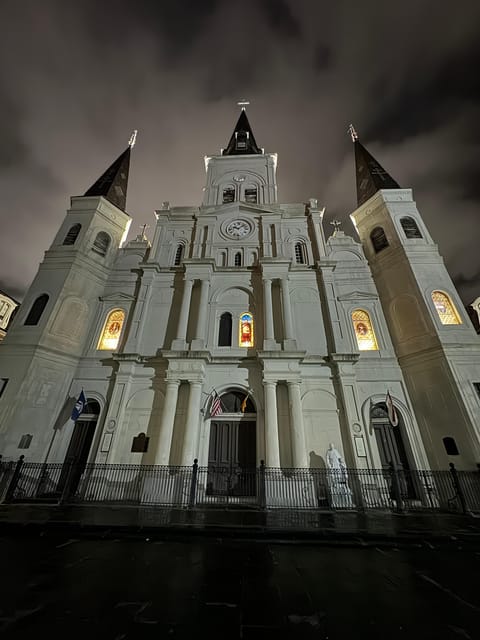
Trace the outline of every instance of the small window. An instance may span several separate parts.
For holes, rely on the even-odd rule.
[[[105,232],[101,231],[97,235],[95,239],[91,250],[101,256],[105,256],[108,250],[111,240],[109,235]]]
[[[231,346],[232,342],[232,316],[229,312],[225,312],[220,317],[218,346]]]
[[[63,242],[63,245],[74,245],[77,238],[81,229],[81,224],[77,223],[70,228]]]
[[[182,260],[184,247],[182,244],[178,244],[176,250],[174,260],[174,266],[180,266]]]
[[[249,132],[241,131],[235,133],[236,139],[236,150],[241,150],[239,151],[246,150],[247,148],[247,144],[249,136]]]
[[[257,203],[257,189],[255,188],[247,188],[249,189],[245,189],[245,202],[250,203]]]
[[[0,378],[0,397],[1,397],[7,385],[9,379],[7,378]]]
[[[355,310],[352,314],[352,318],[358,349],[362,351],[378,350],[378,346],[370,318],[368,313],[363,310]]]
[[[436,310],[440,320],[443,325],[456,325],[461,324],[460,318],[453,304],[447,294],[440,291],[433,291],[431,295]]]
[[[389,246],[389,244],[384,231],[382,227],[375,227],[370,234],[370,238],[374,249],[376,253],[378,253]]]
[[[148,451],[149,437],[147,437],[145,433],[142,432],[133,438],[131,449],[131,452],[135,452],[144,453]]]
[[[299,242],[295,244],[295,260],[296,264],[305,264],[305,248],[303,244]]]
[[[416,221],[411,217],[404,217],[399,220],[404,231],[406,238],[411,239],[418,238],[422,238],[422,235],[419,229]]]
[[[452,437],[443,437],[443,442],[447,455],[455,456],[460,454],[459,453],[458,448],[456,444],[455,439]]]
[[[254,343],[254,334],[253,317],[249,312],[241,314],[239,322],[239,347],[253,347]]]
[[[478,396],[480,400],[480,382],[474,382],[473,385],[478,395]],[[0,381],[0,396],[1,394],[1,379]]]
[[[229,203],[234,202],[235,198],[235,188],[230,187],[223,189],[223,203]]]
[[[113,310],[108,316],[100,339],[97,348],[99,350],[115,350],[117,347],[119,342],[122,329],[125,318],[125,312],[122,310]]]
[[[32,434],[23,434],[21,438],[18,447],[20,449],[28,449],[30,446],[33,436]]]
[[[234,265],[238,267],[242,265],[242,257],[241,252],[237,252],[234,257]]]
[[[30,326],[37,325],[46,306],[50,297],[46,294],[43,294],[35,300],[25,321],[24,324]]]

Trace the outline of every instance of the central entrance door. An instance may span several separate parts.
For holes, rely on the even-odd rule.
[[[220,420],[222,421],[211,421],[207,484],[207,495],[230,496],[256,496],[256,422],[245,420]]]

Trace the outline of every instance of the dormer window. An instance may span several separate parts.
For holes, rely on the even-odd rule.
[[[248,188],[246,189],[245,190],[245,202],[250,203],[257,203],[257,189],[255,188]]]
[[[235,143],[236,149],[237,150],[246,150],[249,136],[249,132],[243,131],[239,131],[235,133],[236,145]]]
[[[228,187],[223,190],[223,203],[229,203],[234,202],[235,198],[235,188],[231,187]]]

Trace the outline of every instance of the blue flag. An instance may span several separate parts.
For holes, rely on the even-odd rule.
[[[83,411],[86,404],[86,397],[85,397],[83,389],[82,390],[76,402],[71,415],[71,419],[75,422],[79,417]]]

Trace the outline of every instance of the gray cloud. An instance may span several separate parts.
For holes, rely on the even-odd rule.
[[[477,29],[480,19],[478,2],[462,2],[462,12],[429,0],[391,5],[374,1],[325,3],[311,0],[235,0],[181,1],[173,3],[112,1],[71,3],[51,0],[4,2],[3,19],[8,26],[0,43],[0,125],[1,129],[0,174],[1,206],[0,281],[19,297],[30,282],[69,205],[69,196],[83,193],[127,143],[132,128],[140,129],[132,160],[128,207],[134,218],[132,234],[145,222],[152,224],[152,212],[164,199],[176,204],[198,204],[202,196],[204,154],[217,152],[228,140],[237,115],[236,101],[243,97],[250,99],[249,117],[260,145],[279,154],[279,194],[281,201],[304,201],[313,195],[327,206],[328,216],[345,218],[356,207],[352,148],[345,129],[353,120],[364,142],[403,187],[412,187],[420,210],[467,302],[471,299],[478,267],[474,228],[479,210],[478,174],[480,141],[477,123],[478,79],[472,72],[480,58]]]

